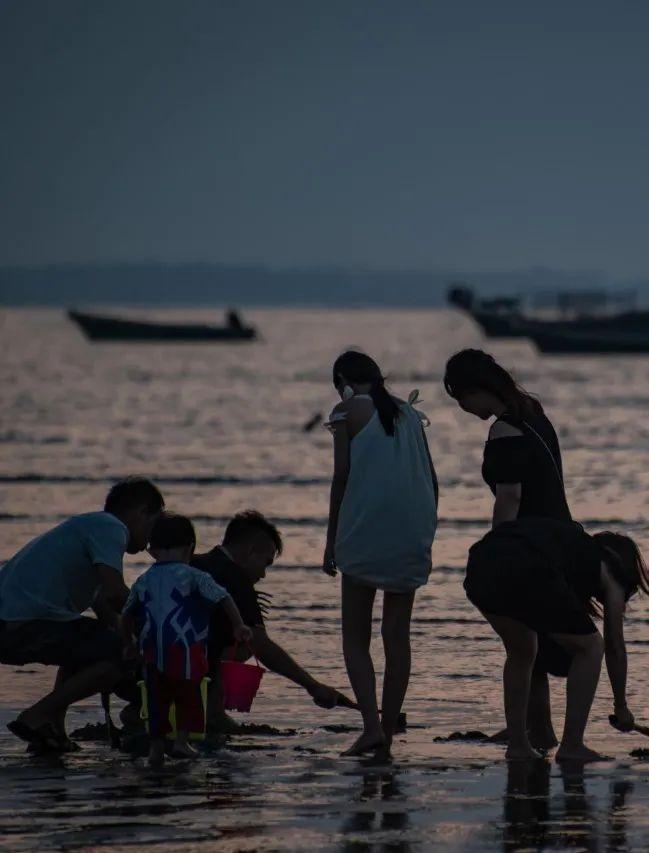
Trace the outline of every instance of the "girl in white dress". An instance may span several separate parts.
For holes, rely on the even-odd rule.
[[[425,419],[413,408],[417,395],[413,391],[407,403],[389,394],[379,367],[368,355],[350,350],[335,360],[332,379],[342,401],[335,407],[327,424],[334,436],[334,465],[327,539],[323,568],[328,575],[342,574],[342,615],[343,647],[347,671],[363,717],[364,732],[345,754],[353,755],[389,748],[408,685],[410,670],[410,619],[416,589],[427,581],[431,566],[431,548],[436,528],[438,485],[423,429]],[[382,716],[378,710],[374,667],[370,654],[373,603],[377,589],[384,590],[382,629],[386,663],[383,683]]]

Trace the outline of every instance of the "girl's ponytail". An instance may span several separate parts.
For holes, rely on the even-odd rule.
[[[384,376],[380,375],[372,381],[370,389],[370,394],[384,430],[387,435],[393,436],[395,432],[395,423],[400,412],[399,408],[385,387]]]

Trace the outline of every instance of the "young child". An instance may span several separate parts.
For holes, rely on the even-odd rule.
[[[207,648],[208,625],[215,606],[220,606],[231,623],[235,639],[240,642],[249,642],[253,633],[243,622],[239,611],[229,594],[207,574],[188,565],[195,548],[195,533],[191,520],[181,515],[163,513],[156,522],[150,536],[149,551],[156,561],[134,584],[123,610],[121,624],[127,655],[135,653],[135,634],[138,638],[143,662],[149,717],[150,750],[149,763],[154,766],[163,764],[165,737],[170,731],[169,714],[171,703],[175,704],[177,736],[172,749],[172,755],[185,758],[196,758],[197,752],[188,742],[189,731],[203,731],[205,726],[201,682],[208,671]]]

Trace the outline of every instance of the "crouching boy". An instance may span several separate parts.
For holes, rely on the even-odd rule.
[[[136,654],[136,636],[143,663],[147,699],[150,742],[149,763],[160,766],[164,759],[165,737],[172,731],[169,716],[171,705],[175,705],[176,735],[171,755],[186,758],[196,757],[197,753],[189,742],[189,731],[204,731],[205,725],[201,682],[208,672],[207,645],[208,626],[215,607],[219,606],[231,624],[236,639],[241,642],[250,641],[251,635],[230,595],[207,574],[188,565],[195,548],[195,532],[190,519],[180,515],[164,513],[157,520],[151,533],[149,551],[156,561],[134,584],[122,613],[122,629],[127,656]]]

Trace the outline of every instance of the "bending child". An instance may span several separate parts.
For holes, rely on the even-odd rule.
[[[207,644],[208,626],[215,606],[220,605],[231,623],[235,639],[240,642],[248,642],[252,635],[250,628],[243,624],[239,611],[229,594],[207,574],[188,565],[195,548],[195,532],[191,521],[183,516],[164,512],[159,518],[151,531],[149,551],[156,561],[134,584],[122,613],[122,629],[127,655],[134,655],[136,634],[143,660],[148,709],[150,742],[149,763],[155,766],[163,763],[165,738],[171,731],[169,716],[171,704],[175,705],[177,735],[171,752],[174,757],[193,758],[198,754],[189,742],[189,731],[203,732],[205,728],[201,683],[208,672]]]

